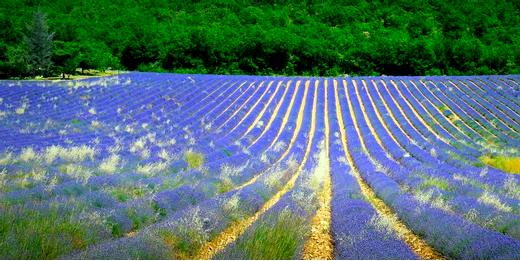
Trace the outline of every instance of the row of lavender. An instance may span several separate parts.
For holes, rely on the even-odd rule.
[[[55,255],[78,253],[76,257],[126,257],[131,258],[190,257],[207,242],[218,236],[226,228],[263,211],[259,219],[217,257],[252,258],[250,244],[266,222],[284,223],[283,217],[296,215],[305,228],[316,210],[316,195],[323,185],[315,181],[323,138],[330,137],[330,172],[333,180],[332,229],[336,247],[335,254],[340,258],[411,258],[415,256],[389,221],[381,217],[362,195],[359,185],[350,173],[358,172],[411,229],[444,255],[459,258],[518,258],[518,178],[497,170],[476,168],[468,165],[484,151],[493,149],[478,141],[486,133],[502,146],[518,144],[518,104],[510,99],[517,91],[514,79],[502,90],[482,83],[475,88],[463,89],[458,79],[376,78],[331,79],[166,75],[137,73],[119,77],[112,82],[95,80],[78,82],[75,87],[50,84],[7,83],[2,92],[2,148],[7,151],[0,162],[3,166],[2,211],[29,209],[44,213],[58,206],[69,215],[70,220],[87,224],[100,233]],[[298,258],[307,235],[304,230],[295,230],[297,242],[289,258]],[[476,99],[458,104],[465,94],[477,95],[481,92],[479,97],[493,98],[493,107],[488,99]],[[445,221],[452,229],[420,221],[425,218],[434,222]],[[505,82],[498,77],[489,79],[472,78],[466,81]],[[454,123],[444,113],[447,109],[460,118]],[[331,122],[330,133],[324,133],[324,117]],[[297,178],[294,186],[286,187],[285,182]],[[6,257],[17,257],[15,252],[7,252]],[[197,159],[200,152],[204,160],[202,165]],[[77,251],[92,245],[86,252]]]
[[[157,194],[153,195],[153,200],[154,206],[158,208],[161,215],[166,215],[170,209],[166,205],[171,205],[171,210],[177,210],[182,209],[184,203],[191,205],[195,204],[206,196],[211,198],[216,193],[211,191],[212,187],[220,193],[233,188],[235,182],[247,179],[247,172],[261,172],[262,166],[257,166],[266,164],[261,162],[268,162],[270,157],[276,155],[281,148],[285,146],[283,142],[277,144],[276,139],[272,141],[261,139],[257,146],[250,147],[252,151],[264,152],[265,146],[270,143],[271,148],[276,142],[276,146],[275,153],[271,153],[263,159],[253,157],[249,151],[244,149],[239,143],[220,148],[216,148],[212,154],[205,153],[206,162],[205,167],[202,171],[204,175],[195,175],[191,171],[184,175],[178,175],[170,167],[165,172],[165,177],[154,177],[158,175],[153,175],[153,179],[146,179],[147,183],[143,183],[143,179],[147,176],[143,177],[133,174],[121,173],[121,175],[98,175],[95,174],[84,180],[84,184],[76,181],[64,182],[64,186],[56,186],[48,190],[46,184],[33,189],[13,191],[9,191],[8,197],[14,201],[25,203],[23,198],[28,196],[33,200],[37,200],[40,204],[42,199],[46,199],[50,197],[60,196],[61,190],[65,190],[65,197],[66,203],[58,202],[66,207],[71,199],[70,193],[66,193],[68,189],[63,187],[76,186],[75,196],[80,196],[85,198],[74,198],[73,200],[78,202],[87,201],[93,197],[93,193],[102,194],[98,197],[105,199],[104,191],[99,192],[111,186],[126,185],[132,184],[135,188],[136,183],[141,189],[145,184],[148,189],[152,184],[152,188],[158,187],[167,178],[167,186],[179,186],[188,180],[178,180],[183,178],[192,180],[198,186],[194,188],[184,186],[168,191],[163,191]],[[143,211],[141,204],[143,197],[139,197],[135,202],[130,201],[123,206],[119,206],[113,207],[113,203],[98,203],[98,199],[91,207],[106,209],[111,216],[109,224],[116,225],[116,232],[120,233],[120,230],[133,229],[121,224],[121,220],[114,218],[114,208],[117,210],[121,209],[123,211],[115,211],[121,213],[149,213],[152,211]],[[221,140],[214,137],[206,140],[201,140],[202,147],[191,142],[193,138],[184,136],[191,150],[208,150],[206,141],[218,143]],[[212,111],[211,106],[198,106],[199,107],[208,108],[208,110],[198,109],[198,114],[202,115],[206,115]],[[274,128],[264,132],[260,135],[266,138],[274,136]],[[280,124],[280,119],[266,115],[266,118],[271,118],[273,127]],[[288,117],[289,121],[283,124],[288,126],[293,125],[294,117],[294,112]],[[245,161],[251,162],[239,167],[230,164],[234,160],[241,163]],[[177,162],[170,163],[168,167],[182,165],[183,161]],[[189,127],[184,126],[179,132],[190,132]],[[198,116],[193,116],[193,121],[198,124]],[[141,221],[146,218],[139,216],[133,218]],[[55,205],[56,201],[54,198],[48,205]],[[222,180],[215,176],[219,174],[213,172],[220,172]],[[82,212],[88,212],[93,209],[86,209],[82,208]],[[28,149],[22,150],[22,155],[27,154]],[[235,98],[230,96],[225,98],[231,101]],[[218,101],[219,107],[221,103],[226,105],[225,101]],[[278,136],[284,136],[285,132],[278,133]],[[215,103],[216,97],[208,101]],[[132,209],[136,206],[142,208],[136,210]],[[204,135],[199,136],[199,133],[205,133],[198,131],[196,138]],[[179,142],[174,144],[180,148]],[[175,151],[175,147],[167,151]],[[88,191],[88,193],[83,193],[82,189]],[[227,112],[230,110],[226,109],[221,112]],[[138,174],[151,174],[147,172]],[[187,100],[191,94],[187,94]],[[162,173],[150,173],[153,174],[164,174]],[[226,159],[222,160],[224,154]],[[216,89],[213,93],[218,93]],[[284,91],[285,96],[288,91]],[[279,128],[281,131],[285,128]],[[222,96],[222,92],[218,95]],[[281,105],[280,101],[277,105]],[[213,182],[216,178],[217,182]],[[192,107],[197,108],[197,105]],[[255,129],[250,132],[255,132]],[[75,205],[70,208],[75,208]],[[112,232],[115,232],[113,227]]]

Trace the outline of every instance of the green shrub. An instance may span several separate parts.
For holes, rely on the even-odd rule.
[[[189,168],[198,168],[204,164],[204,155],[200,153],[190,151],[186,151],[184,155],[185,159],[188,164]]]

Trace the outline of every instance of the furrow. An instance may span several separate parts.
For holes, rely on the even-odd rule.
[[[291,81],[288,82],[288,83],[285,91],[282,98],[277,105],[270,118],[267,124],[266,123],[266,127],[258,137],[252,142],[251,142],[247,148],[249,148],[258,142],[259,139],[266,133],[268,128],[270,128],[270,127],[276,118],[280,109],[282,105],[286,94],[291,85]],[[287,122],[286,117],[288,118],[290,114],[290,110],[291,110],[297,95],[299,89],[298,87],[300,83],[299,80],[296,85],[294,90],[293,95],[289,104],[289,108],[284,117],[284,122]],[[255,126],[253,125],[249,127],[252,129]],[[250,131],[249,129],[248,132]]]
[[[257,220],[267,211],[272,207],[288,192],[293,188],[308,159],[312,145],[312,143],[314,136],[315,130],[317,95],[317,87],[316,85],[314,94],[311,121],[311,125],[306,149],[301,163],[296,171],[287,183],[274,195],[252,216],[241,221],[239,221],[230,226],[210,241],[200,248],[194,258],[195,259],[210,259],[215,255],[237,239],[241,235]],[[304,112],[302,109],[299,113],[294,136],[297,136],[297,133],[301,127]],[[309,86],[307,82],[305,86]],[[306,102],[302,102],[303,105]]]
[[[331,212],[332,186],[330,172],[330,133],[328,109],[328,79],[324,79],[324,123],[325,145],[325,152],[324,157],[326,169],[322,169],[316,170],[326,172],[320,176],[324,177],[323,183],[323,187],[319,195],[319,207],[315,215],[311,221],[311,235],[304,245],[303,254],[303,259],[308,260],[330,260],[334,258],[333,254],[334,248],[331,232]],[[316,85],[318,85],[318,81],[316,81]]]
[[[383,216],[391,220],[396,220],[393,222],[394,230],[399,231],[399,234],[402,235],[403,239],[418,256],[423,259],[443,259],[443,256],[430,246],[423,240],[406,227],[406,225],[400,221],[390,207],[389,207],[380,199],[377,196],[368,184],[364,181],[355,165],[348,146],[348,142],[345,131],[345,126],[343,120],[341,105],[339,104],[339,100],[337,88],[335,88],[335,97],[336,115],[338,123],[340,127],[340,135],[346,159],[352,168],[352,172],[361,189],[363,195],[371,204],[379,215]]]

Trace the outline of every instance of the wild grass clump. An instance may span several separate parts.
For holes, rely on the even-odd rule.
[[[99,237],[83,223],[73,220],[66,214],[54,208],[40,212],[20,207],[10,207],[5,204],[0,203],[0,246],[0,259],[54,259],[66,253],[76,250],[83,249],[95,242]]]
[[[110,194],[119,201],[121,202],[125,202],[131,199],[134,199],[143,197],[148,192],[146,188],[142,186],[129,186],[127,187],[116,187],[110,190]]]
[[[516,181],[513,177],[509,177],[504,183],[504,185],[503,187],[507,195],[516,199],[520,199],[520,187]]]
[[[12,152],[6,152],[0,155],[0,165],[7,165],[12,164],[13,160]]]
[[[100,171],[105,172],[103,173],[111,174],[115,172],[120,162],[120,158],[119,155],[115,154],[112,154],[111,156],[107,158],[101,163],[99,167]]]
[[[441,209],[445,210],[447,212],[453,212],[453,208],[452,207],[449,203],[446,198],[442,197],[442,195],[436,194],[432,188],[428,188],[430,189],[422,190],[417,190],[413,191],[414,195],[417,200],[423,204],[430,204],[435,207]]]
[[[165,171],[168,167],[168,164],[165,162],[153,162],[155,163],[150,163],[143,165],[137,165],[136,172],[143,175],[147,177],[152,177],[160,173]]]
[[[221,166],[220,173],[219,181],[217,185],[219,193],[223,193],[228,191],[234,188],[235,186],[235,181],[244,171],[249,166],[249,162],[246,162],[246,163],[240,166],[233,166],[228,164],[224,164]]]
[[[8,180],[7,170],[6,169],[2,169],[1,171],[0,169],[0,192],[4,192],[7,188],[7,184]]]
[[[499,210],[506,212],[511,212],[512,208],[509,206],[500,201],[499,197],[486,191],[478,198],[478,201],[484,204],[489,205]]]
[[[101,122],[94,120],[95,121],[91,121],[91,127],[94,129],[100,128],[101,126]]]
[[[142,137],[134,141],[130,147],[130,152],[135,153],[136,153],[145,149],[146,143],[146,139],[143,137]]]
[[[242,202],[239,195],[235,194],[230,198],[225,200],[222,204],[222,209],[225,217],[231,221],[234,222],[241,220],[245,217],[247,216],[247,214],[244,208],[242,207],[241,202]]]
[[[369,220],[368,225],[377,231],[383,233],[384,237],[390,239],[390,238],[394,238],[396,236],[402,237],[405,233],[400,229],[395,229],[397,228],[396,223],[398,222],[397,217],[396,215],[392,215],[386,216],[379,215],[375,214],[377,215],[373,215],[371,219]]]
[[[17,115],[21,115],[25,113],[27,107],[27,103],[26,105],[25,103],[20,106],[21,107],[16,108],[15,112]]]
[[[443,190],[448,191],[452,190],[448,181],[444,179],[435,177],[425,177],[421,184],[420,185],[420,189],[423,189],[431,187],[436,187]]]
[[[187,151],[184,155],[185,160],[188,164],[189,168],[191,168],[193,169],[201,167],[204,163],[204,156],[203,154],[191,151]]]
[[[294,259],[298,259],[298,251],[302,241],[304,240],[308,231],[309,227],[304,218],[293,213],[289,209],[285,209],[280,212],[271,214],[257,224],[250,233],[239,239],[236,244],[229,252],[221,254],[227,258],[250,259],[280,259],[285,260]]]
[[[61,172],[70,176],[71,177],[84,183],[86,183],[90,177],[94,176],[94,172],[90,169],[86,167],[80,165],[74,164],[65,164],[63,165],[62,165],[58,168]]]
[[[169,161],[173,159],[173,157],[167,150],[163,149],[161,149],[160,152],[157,153],[157,156],[161,159],[167,161]]]
[[[24,148],[19,156],[19,160],[23,161],[24,162],[29,162],[35,160],[37,156],[36,152],[34,151],[32,147],[28,147]]]
[[[151,223],[152,223],[157,220],[157,216],[153,211],[153,209],[149,208],[145,209],[134,207],[132,207],[127,210],[127,214],[128,218],[132,221],[132,230],[138,230]]]
[[[510,173],[516,174],[520,174],[520,157],[497,156],[485,155],[479,158],[482,163],[489,165],[493,167],[504,171]]]
[[[96,153],[95,149],[86,145],[76,146],[66,148],[59,146],[53,145],[46,148],[43,154],[43,158],[47,164],[52,164],[55,160],[59,158],[69,162],[82,162],[87,159],[94,160]]]
[[[190,259],[202,245],[209,240],[209,235],[204,227],[204,221],[200,214],[200,210],[196,208],[192,210],[192,215],[188,215],[180,219],[174,224],[175,228],[174,230],[166,229],[160,229],[159,234],[165,245],[171,249],[174,254],[174,259]]]
[[[298,164],[296,160],[292,154],[287,161],[285,169],[278,167],[274,168],[270,174],[262,181],[264,186],[268,190],[277,191],[281,189],[284,181],[286,181],[289,176],[296,171]],[[268,195],[259,194],[266,200],[268,199]]]
[[[47,164],[51,164],[59,157],[62,152],[62,148],[59,146],[52,145],[52,146],[46,148],[44,152],[43,157],[45,161]]]
[[[147,135],[149,136],[144,136],[138,139],[131,144],[129,151],[140,156],[141,159],[148,159],[151,155],[151,153],[147,146],[148,141],[153,142],[155,141],[155,136],[153,135]]]
[[[235,185],[231,179],[227,178],[222,178],[217,184],[217,190],[219,193],[223,193],[227,192],[231,190],[235,187]]]

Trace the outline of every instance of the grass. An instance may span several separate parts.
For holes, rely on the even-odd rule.
[[[170,231],[165,229],[160,231],[160,236],[162,239],[165,245],[170,249],[178,249],[183,247],[180,244],[179,239],[174,233]],[[173,255],[172,259],[180,258],[180,256],[178,254],[174,256]]]
[[[220,193],[224,193],[233,189],[235,186],[231,180],[227,178],[223,179],[217,183],[218,192]]]
[[[142,137],[133,142],[130,148],[130,152],[135,153],[139,152],[140,151],[145,149],[146,141],[146,139]]]
[[[68,197],[76,197],[81,195],[85,193],[86,191],[86,190],[83,185],[78,184],[77,184],[70,186],[65,186],[67,187],[63,188],[63,194]]]
[[[285,260],[292,259],[298,259],[299,249],[308,231],[308,225],[303,218],[286,209],[277,214],[272,214],[255,226],[252,231],[237,241],[235,247],[229,251],[230,256],[224,256],[225,258],[254,259],[281,259]],[[216,258],[220,259],[221,255]]]
[[[448,109],[450,108],[445,105],[441,105],[437,106],[440,111],[444,112],[450,110]]]
[[[174,189],[184,184],[184,182],[180,177],[179,175],[173,175],[164,178],[159,188],[159,190]],[[177,173],[173,171],[172,171],[172,173]]]
[[[520,157],[496,156],[486,155],[484,155],[479,158],[481,162],[485,164],[504,171],[510,173],[516,174],[520,174]]]
[[[133,187],[117,187],[110,190],[110,194],[119,201],[121,202],[125,202],[129,200],[130,199],[134,199],[143,197],[146,193],[147,192],[145,188],[140,186],[135,187],[131,186]]]
[[[94,160],[96,153],[95,149],[91,147],[86,145],[76,146],[66,148],[59,146],[53,145],[46,148],[42,156],[48,164],[52,164],[55,160],[59,158],[65,161],[70,162],[78,162],[76,163],[82,162],[88,159],[90,160]]]
[[[188,152],[185,152],[184,157],[186,161],[188,164],[189,168],[197,168],[201,167],[204,163],[204,155],[200,153],[190,151],[186,151]]]
[[[223,206],[223,208],[226,218],[232,221],[233,222],[237,222],[241,220],[247,215],[245,210],[244,209],[241,205],[241,201],[239,196],[235,193]]]
[[[100,164],[99,168],[102,172],[110,174],[115,172],[120,162],[120,158],[117,154],[113,154],[107,158]]]
[[[52,164],[60,155],[62,149],[61,148],[61,147],[53,145],[54,146],[47,147],[45,150],[43,158],[47,164]]]
[[[463,184],[468,184],[475,187],[479,188],[485,191],[491,191],[492,189],[493,188],[489,185],[478,181],[478,180],[471,178],[469,178],[459,174],[454,174],[453,176],[454,180],[458,180],[463,182]]]
[[[508,195],[516,199],[520,199],[520,187],[517,182],[512,178],[514,177],[509,177],[504,184],[504,189]]]
[[[35,160],[37,156],[37,155],[34,150],[30,147],[27,147],[23,149],[19,157],[20,160],[25,162],[29,162]]]
[[[415,198],[420,202],[424,204],[430,204],[434,207],[441,209],[449,213],[453,212],[452,207],[449,203],[449,197],[444,195],[437,195],[439,194],[434,195],[434,191],[432,189],[429,189],[425,190],[415,190],[411,192],[413,193]]]
[[[113,219],[113,217],[109,217],[106,221],[105,219],[105,224],[109,227],[112,235],[113,236],[117,238],[123,236],[123,234],[124,234],[122,225]]]
[[[163,160],[168,161],[172,160],[173,156],[167,151],[165,149],[161,149],[161,151],[156,155]]]
[[[176,250],[173,257],[175,259],[189,259],[190,256],[194,254],[194,248],[192,248],[192,244],[190,242],[189,237],[184,239],[176,235],[172,232],[167,230],[161,230],[160,234],[166,246],[167,246],[171,249],[175,249]]]
[[[168,213],[167,209],[160,207],[159,206],[156,201],[152,201],[151,206],[151,207],[156,214],[160,217],[166,217]]]
[[[133,208],[130,208],[127,212],[127,216],[129,217],[132,222],[132,230],[137,230],[143,227],[148,224],[152,223],[155,219],[155,216],[151,216],[141,212],[137,209]]]
[[[96,120],[92,121],[91,122],[91,127],[94,129],[100,128],[101,127],[101,123],[98,121],[94,121]]]
[[[17,115],[21,115],[25,113],[26,107],[22,105],[22,106],[17,108],[15,111],[15,112]]]
[[[450,156],[450,158],[454,160],[463,162],[470,165],[476,166],[480,164],[478,161],[471,161],[454,152],[447,150],[448,151],[444,151]]]
[[[176,220],[175,230],[163,229],[159,230],[159,234],[163,242],[173,253],[172,259],[190,259],[196,252],[209,238],[209,237],[204,228],[204,222],[200,215],[199,210],[195,209],[192,215]]]
[[[224,154],[229,157],[232,156],[232,152],[227,149],[223,149]]]
[[[96,241],[97,235],[84,224],[76,221],[71,220],[67,214],[54,208],[50,209],[44,213],[20,207],[9,207],[1,202],[0,204],[0,238],[0,259],[54,259],[66,253],[76,250],[83,249],[88,245]]]
[[[147,177],[152,177],[158,174],[167,170],[168,168],[168,164],[164,162],[153,162],[155,163],[150,163],[142,165],[138,164],[136,168],[136,172]]]
[[[513,209],[509,206],[501,202],[499,198],[497,196],[486,191],[478,198],[478,201],[491,206],[495,207],[495,208],[505,212],[511,212],[512,210]]]
[[[451,189],[449,182],[443,179],[434,177],[424,177],[424,179],[420,185],[420,189],[423,189],[431,187],[436,187],[443,190],[448,191],[452,190]]]
[[[86,183],[90,177],[95,175],[95,173],[90,169],[81,165],[69,163],[67,164],[63,164],[58,167],[58,170],[63,173],[68,175],[73,178],[79,181]]]
[[[14,158],[11,152],[4,152],[4,153],[0,155],[0,165],[8,165],[13,163],[14,159]]]
[[[447,116],[449,121],[453,123],[454,123],[460,120],[460,119],[457,115],[453,114],[450,114]]]

